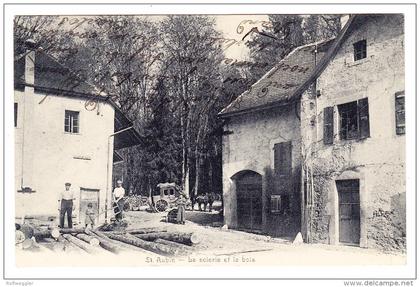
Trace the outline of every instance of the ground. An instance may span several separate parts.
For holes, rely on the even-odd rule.
[[[318,244],[295,244],[289,239],[272,238],[268,236],[253,234],[224,228],[218,211],[209,212],[187,211],[185,225],[169,223],[165,222],[165,213],[152,213],[144,211],[131,211],[125,213],[125,219],[128,224],[127,229],[158,227],[164,228],[169,231],[194,232],[200,236],[201,242],[191,247],[189,255],[170,259],[146,251],[120,255],[124,256],[124,260],[98,260],[98,256],[83,255],[83,260],[76,261],[79,266],[95,265],[106,266],[118,264],[123,266],[158,265],[214,265],[230,264],[241,265],[354,265],[397,265],[406,264],[406,254],[384,253],[377,250],[346,246],[337,246]],[[45,260],[44,256],[31,257],[30,265],[66,265],[65,255]],[[18,265],[27,266],[25,252],[18,250],[17,255]],[[118,255],[104,254],[105,257],[110,256],[114,257]]]
[[[347,246],[336,246],[321,244],[294,244],[288,239],[272,238],[268,236],[254,234],[233,230],[210,226],[208,218],[216,218],[219,216],[217,212],[208,213],[210,212],[187,211],[187,221],[185,225],[172,224],[160,221],[164,218],[163,214],[156,214],[144,212],[128,212],[126,216],[132,228],[147,227],[165,227],[169,230],[173,230],[199,233],[202,239],[201,243],[193,247],[196,254],[215,256],[236,256],[242,259],[242,257],[256,260],[260,258],[265,261],[281,265],[307,265],[318,264],[333,265],[362,264],[367,262],[373,265],[405,264],[406,258],[404,254],[390,253],[384,253],[376,250]],[[203,222],[209,225],[205,225],[197,224]]]

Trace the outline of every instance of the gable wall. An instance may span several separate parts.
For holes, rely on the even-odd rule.
[[[108,136],[114,132],[114,110],[109,104],[99,103],[99,110],[88,111],[85,106],[87,100],[40,93],[29,94],[24,104],[25,91],[15,91],[15,100],[18,104],[18,125],[15,129],[15,156],[16,216],[27,215],[47,215],[58,216],[58,195],[64,188],[64,182],[70,182],[77,199],[75,213],[78,217],[79,206],[80,187],[100,190],[100,207],[104,208],[106,186],[107,180]],[[64,132],[64,118],[65,110],[79,111],[80,130],[78,134],[71,134]],[[22,177],[24,186],[29,186],[37,192],[30,194],[23,194],[16,191],[21,189]]]
[[[361,180],[360,200],[361,210],[361,246],[385,249],[403,249],[405,245],[405,135],[395,135],[395,93],[404,90],[404,39],[402,17],[395,15],[372,18],[356,28],[342,46],[338,53],[318,79],[316,89],[320,90],[321,95],[317,100],[309,93],[304,94],[302,104],[302,132],[306,148],[313,143],[315,154],[313,165],[317,204],[314,209],[312,240],[327,243],[338,243],[337,195],[335,180],[348,170],[355,171],[354,177]],[[339,140],[339,117],[336,105],[368,97],[369,108],[370,137],[363,140]],[[323,144],[323,108],[334,105],[334,145]],[[353,59],[353,43],[363,39],[367,39],[367,58],[356,62]],[[310,121],[316,119],[317,125],[311,128]]]

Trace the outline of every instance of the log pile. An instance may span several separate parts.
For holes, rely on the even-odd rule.
[[[25,250],[34,244],[43,244],[40,247],[54,251],[67,251],[84,253],[89,254],[96,254],[101,252],[105,252],[117,254],[124,252],[136,252],[157,254],[165,256],[181,256],[189,254],[193,251],[192,246],[200,243],[200,238],[194,233],[177,232],[169,231],[164,228],[151,228],[131,229],[123,230],[119,228],[115,229],[108,227],[99,229],[71,228],[46,228],[41,229],[28,224],[16,224],[16,244]]]

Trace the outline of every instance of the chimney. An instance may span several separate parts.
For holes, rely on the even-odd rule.
[[[35,70],[35,52],[36,44],[34,40],[30,39],[29,39],[25,41],[26,50],[25,61],[25,75],[24,80],[25,78],[25,83],[30,85],[34,85],[34,80],[35,74],[34,76]]]
[[[348,22],[350,15],[348,14],[342,14],[340,17],[341,30],[342,29],[343,29],[347,22]]]
[[[34,123],[36,122],[34,118],[35,98],[34,83],[35,85],[35,65],[36,43],[32,40],[26,40],[25,42],[26,48],[25,59],[24,82],[25,80],[24,94],[20,103],[19,110],[23,111],[22,129],[23,134],[22,147],[22,159],[21,157],[22,167],[21,188],[26,190],[29,188],[34,191],[33,172],[33,157],[36,151],[33,148],[33,143],[36,136],[34,133]]]

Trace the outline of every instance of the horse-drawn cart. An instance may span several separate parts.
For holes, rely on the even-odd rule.
[[[174,183],[159,183],[153,193],[152,198],[155,209],[159,212],[163,212],[167,210],[176,206],[176,203],[180,196],[182,192],[182,189]]]

